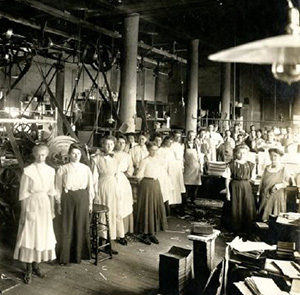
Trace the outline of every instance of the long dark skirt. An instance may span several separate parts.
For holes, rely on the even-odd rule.
[[[80,190],[76,191],[70,191],[66,194],[63,190],[61,202],[62,212],[62,238],[60,258],[60,263],[67,263],[71,262],[80,263],[82,259],[90,259],[90,240],[89,217],[89,196],[87,190]]]
[[[251,231],[253,222],[256,218],[256,213],[255,200],[252,191],[252,187],[249,181],[245,180],[231,180],[229,187],[231,197],[231,201],[225,201],[224,205],[223,216],[223,221],[226,221],[228,228],[234,232],[238,233]]]
[[[154,234],[158,231],[167,229],[167,221],[165,208],[161,191],[160,185],[158,180],[147,178],[143,178],[140,184],[139,190],[139,194],[137,202],[136,227],[136,232],[140,233],[149,234]]]

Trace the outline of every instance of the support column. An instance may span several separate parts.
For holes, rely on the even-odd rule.
[[[293,127],[292,125],[293,131],[297,135],[300,130],[300,88],[298,91],[298,95],[294,97],[294,99],[292,105],[292,121]]]
[[[58,69],[56,75],[56,88],[55,95],[59,105],[60,105],[61,109],[65,108],[64,107],[64,99],[65,79],[65,68],[64,64],[60,64],[61,68]],[[63,135],[63,121],[61,117],[62,116],[57,116],[57,134],[58,136]]]
[[[120,101],[120,118],[122,123],[126,123],[128,125],[127,132],[135,132],[136,99],[137,87],[137,59],[138,41],[139,19],[139,14],[132,14],[125,17],[124,23],[123,42],[122,62],[121,71]]]
[[[186,122],[185,129],[187,133],[190,130],[197,131],[197,123],[198,101],[198,64],[199,52],[198,54],[199,46],[199,40],[195,39],[190,42],[188,50],[187,78],[187,92],[186,115]]]
[[[221,85],[221,92],[222,100],[221,105],[222,119],[227,120],[229,121],[224,121],[222,126],[223,128],[224,129],[220,131],[224,131],[228,129],[229,129],[230,109],[231,91],[230,93],[231,85],[231,64],[229,63],[225,63],[227,64],[222,65],[221,73],[221,80],[222,78]]]

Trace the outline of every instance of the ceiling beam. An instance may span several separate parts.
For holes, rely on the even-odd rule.
[[[57,17],[76,24],[81,24],[88,29],[95,31],[114,38],[120,38],[123,36],[119,32],[115,31],[111,31],[98,26],[92,23],[77,17],[65,12],[41,3],[35,0],[14,0],[20,3],[26,4],[30,6],[35,9],[42,11],[55,17]],[[144,49],[149,50],[154,53],[183,63],[187,63],[186,60],[168,52],[160,49],[155,48],[151,46],[141,42],[139,42],[139,47]]]
[[[143,7],[146,6],[145,3],[141,4],[127,5],[123,5],[115,6],[112,4],[108,4],[106,0],[97,0],[97,3],[101,4],[107,9],[108,9],[114,14],[118,13],[120,14],[124,14],[139,13],[141,19],[151,24],[153,24],[159,27],[167,33],[168,33],[178,40],[178,39],[185,42],[192,39],[198,39],[200,43],[201,43],[210,47],[215,48],[210,42],[198,36],[190,35],[187,31],[179,30],[169,26],[163,21],[158,21],[154,19],[152,14],[148,15],[143,15]],[[153,0],[150,7],[165,7],[163,8],[168,9],[173,8],[173,4],[178,6],[180,5],[185,7],[188,5],[199,3],[197,4],[202,5],[210,4],[212,0],[206,0],[202,1],[198,0],[163,0],[165,1],[160,0],[156,0],[154,4],[152,5]],[[157,16],[157,11],[154,15]],[[156,9],[162,9],[158,8]]]
[[[86,28],[97,32],[111,37],[114,38],[121,38],[121,34],[119,32],[113,31],[106,29],[87,21],[80,18],[74,16],[67,12],[59,10],[53,7],[43,4],[38,1],[34,0],[14,0],[17,2],[25,4],[30,6],[35,9],[42,11],[50,15],[63,19],[72,23],[79,24],[85,27]]]
[[[176,55],[169,53],[165,51],[151,46],[144,43],[140,41],[138,44],[139,47],[153,53],[164,56],[168,58],[182,63],[187,64],[187,60],[180,57]]]
[[[17,17],[7,13],[0,10],[0,16],[13,22],[26,26],[39,30],[42,30],[42,26],[36,23],[20,17]],[[72,38],[78,40],[78,37],[74,36],[71,35],[67,33],[56,29],[50,28],[46,26],[45,29],[44,27],[45,32],[53,34],[59,36],[67,38]]]
[[[31,21],[18,17],[13,16],[0,10],[0,17],[2,17],[16,23],[33,28],[33,29],[42,30],[41,25],[39,25]],[[46,27],[44,28],[45,32],[67,38],[72,38],[78,41],[78,37],[72,35],[52,28]],[[139,47],[155,53],[158,54],[163,55],[167,54],[166,56],[170,58],[170,54],[166,52],[155,48],[141,42],[140,41]],[[157,65],[157,61],[156,60],[145,57],[138,56],[139,61],[140,60],[142,59],[146,62]],[[177,56],[177,59],[180,62],[185,63],[187,62],[183,59]],[[172,60],[176,58],[176,56],[175,55],[171,55]]]
[[[186,1],[178,0],[153,0],[155,1],[151,1],[151,5],[145,5],[145,3],[127,4],[122,4],[118,6],[120,8],[129,11],[131,11],[131,13],[138,13],[142,14],[145,12],[152,13],[150,12],[157,13],[157,10],[161,10],[162,9],[167,10],[171,8],[172,9],[181,9],[184,7],[190,7],[191,5],[195,5],[198,7],[206,7],[206,6],[211,4],[213,2],[210,0],[206,0],[202,1],[196,0],[184,0]],[[102,3],[105,1],[101,0],[97,1]]]

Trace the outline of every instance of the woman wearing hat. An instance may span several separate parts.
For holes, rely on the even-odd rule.
[[[265,221],[269,219],[269,215],[273,214],[278,215],[282,212],[286,212],[286,196],[285,189],[289,184],[290,178],[285,167],[281,162],[281,158],[284,154],[282,150],[278,148],[270,148],[269,153],[271,164],[266,167],[262,176],[259,190],[260,198],[259,214],[262,220]]]

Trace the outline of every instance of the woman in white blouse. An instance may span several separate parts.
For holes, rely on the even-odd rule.
[[[82,259],[90,259],[90,243],[89,220],[89,214],[92,210],[94,195],[94,191],[92,174],[90,169],[87,165],[80,163],[81,155],[82,155],[81,148],[76,144],[71,144],[69,151],[70,163],[61,166],[58,170],[56,179],[56,183],[58,210],[62,215],[62,242],[59,259],[60,264],[66,264],[70,262],[80,263]]]
[[[143,159],[149,155],[148,150],[146,146],[147,140],[148,142],[149,134],[147,133],[141,133],[138,138],[138,145],[134,146],[132,149],[130,149],[129,153],[132,159],[134,168],[134,174],[136,174],[137,170],[138,170],[142,159]]]
[[[157,155],[158,148],[153,142],[148,142],[147,147],[149,152],[149,156],[142,160],[141,164],[136,176],[140,180],[139,195],[137,202],[136,227],[136,231],[142,234],[141,241],[148,245],[152,243],[158,244],[159,242],[155,235],[155,233],[161,230],[165,230],[167,227],[167,223],[165,207],[163,202],[163,198],[160,185],[158,178],[160,177],[160,172],[163,168],[161,165],[161,159]]]

